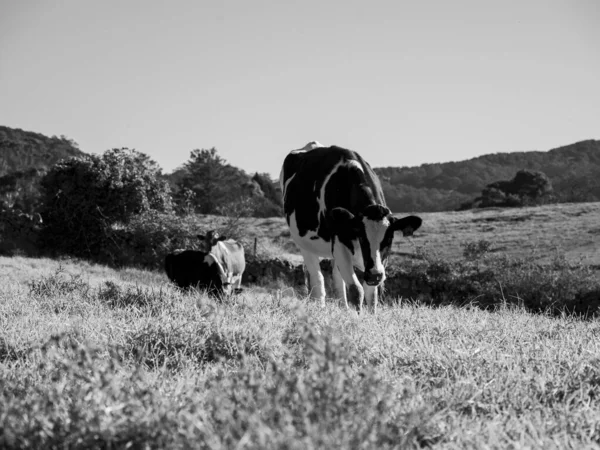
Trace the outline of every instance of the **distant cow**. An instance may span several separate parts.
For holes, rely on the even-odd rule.
[[[243,246],[235,240],[226,238],[226,236],[221,236],[215,230],[211,230],[204,235],[197,235],[200,241],[199,248],[213,257],[221,272],[221,276],[225,281],[225,286],[232,288],[234,293],[241,293],[241,286],[242,276],[246,266]]]
[[[318,299],[324,306],[325,292],[324,281],[319,262],[320,257],[332,258],[334,263],[333,278],[338,295],[347,303],[346,285],[350,302],[360,313],[365,297],[368,308],[376,309],[378,288],[385,281],[385,267],[395,231],[401,231],[405,237],[420,227],[422,222],[418,216],[410,216],[399,219],[395,218],[387,207],[379,180],[367,162],[356,152],[335,146],[325,147],[314,140],[301,149],[290,152],[284,160],[280,178],[286,220],[290,228],[292,238],[301,250],[309,276],[309,288],[312,297]],[[357,276],[357,272],[363,279],[362,285]]]
[[[178,250],[165,256],[165,270],[169,279],[179,287],[183,289],[187,289],[193,287],[200,289],[207,289],[209,294],[214,297],[222,296],[225,292],[227,279],[223,277],[222,269],[215,263],[215,259],[209,254],[205,252],[194,250]]]

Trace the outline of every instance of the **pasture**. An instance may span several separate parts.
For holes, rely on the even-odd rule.
[[[417,213],[423,220],[422,226],[409,241],[397,236],[394,242],[393,253],[399,257],[413,255],[416,248],[424,248],[444,259],[454,260],[462,255],[466,243],[487,240],[493,244],[493,251],[515,256],[526,256],[533,255],[541,261],[547,261],[559,254],[564,255],[571,261],[582,261],[588,265],[600,266],[600,203],[576,203],[572,204],[555,204],[536,207],[512,208],[487,208],[456,212]],[[216,216],[206,216],[197,222],[201,229],[221,228],[229,226],[242,230],[248,244],[256,237],[258,241],[258,252],[270,256],[282,256],[292,261],[301,262],[299,253],[290,237],[284,218],[242,218],[234,220]],[[395,214],[400,217],[409,214]]]
[[[599,448],[600,440],[600,323],[595,319],[529,313],[508,305],[493,311],[451,306],[432,308],[404,300],[357,318],[329,299],[324,310],[315,303],[266,286],[249,288],[241,295],[216,304],[203,293],[180,293],[166,282],[164,273],[130,269],[116,270],[79,261],[0,257],[0,448],[290,448]],[[469,242],[490,241],[492,252],[550,260],[558,253],[593,266],[600,264],[600,203],[532,208],[421,214],[425,224],[412,240],[396,239],[394,250],[397,259],[426,250],[448,260],[461,257]],[[296,258],[283,219],[239,219],[250,240],[257,236],[258,253]],[[228,219],[208,217],[205,226],[223,225]]]

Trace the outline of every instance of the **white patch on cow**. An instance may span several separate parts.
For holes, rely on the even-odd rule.
[[[315,254],[320,257],[331,257],[331,244],[318,236],[316,230],[309,230],[304,236],[300,236],[299,230],[296,219],[296,210],[290,216],[290,222],[289,226],[292,239],[301,249]],[[316,237],[318,239],[309,239],[312,237]]]
[[[209,265],[213,265],[213,264],[217,266],[220,274],[222,277],[222,281],[223,279],[227,280],[227,275],[222,265],[214,254],[210,253],[204,257],[204,262]]]
[[[325,200],[325,193],[327,186],[330,179],[340,167],[352,167],[356,168],[361,171],[363,171],[361,164],[355,160],[344,160],[339,162],[333,167],[331,171],[326,177],[323,183],[318,197],[319,209],[319,221],[322,213],[323,215],[326,209]],[[315,190],[316,188],[316,182],[315,184]]]
[[[317,141],[310,141],[303,147],[301,149],[293,150],[289,153],[293,153],[295,154],[299,153],[303,153],[314,149],[324,147],[324,146]]]
[[[303,256],[304,262],[309,275],[309,296],[320,301],[321,306],[325,306],[325,291],[324,278],[320,268],[319,259],[321,258],[312,252],[301,249],[301,253]]]
[[[351,161],[347,161],[347,163],[349,166],[354,167],[358,169],[362,172],[364,173],[363,167],[361,165],[358,160],[349,160]]]
[[[319,208],[318,217],[320,221],[321,214],[324,214],[326,210],[325,199],[325,193],[328,183],[330,179],[335,173],[339,168],[347,164],[347,161],[340,161],[334,166],[329,174],[325,178],[321,187],[319,194],[317,198],[319,204]]]
[[[284,204],[286,199],[287,193],[287,188],[291,181],[295,178],[296,174],[295,172],[287,181],[283,182],[283,173],[282,171],[281,178],[281,182],[283,198],[283,200]]]
[[[381,221],[372,220],[365,217],[363,220],[366,236],[370,249],[371,257],[374,263],[374,265],[370,272],[375,273],[383,273],[385,279],[385,272],[381,258],[380,245],[390,224],[389,220],[385,218]]]

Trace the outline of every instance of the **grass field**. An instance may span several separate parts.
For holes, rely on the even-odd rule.
[[[414,254],[415,248],[422,247],[435,252],[444,259],[455,259],[462,255],[465,243],[488,239],[493,245],[494,251],[516,256],[528,256],[533,254],[541,260],[549,260],[558,253],[563,254],[570,260],[581,260],[590,265],[600,266],[600,203],[578,203],[576,204],[556,204],[537,207],[515,208],[488,208],[457,212],[417,213],[423,220],[423,225],[413,238],[408,240],[396,237],[393,252],[398,256]],[[289,238],[289,234],[284,218],[269,218],[267,219],[240,219],[238,226],[249,240],[257,238],[260,252],[261,246],[271,254],[278,251],[291,260],[301,262],[296,248]],[[225,225],[226,219],[208,216],[201,223],[204,228],[216,228]],[[273,249],[273,243],[277,244],[279,248]]]
[[[408,301],[357,317],[330,300],[324,309],[303,298],[287,297],[267,288],[250,287],[240,296],[217,305],[201,293],[182,294],[171,287],[162,273],[132,269],[116,270],[79,261],[1,257],[0,272],[0,448],[251,448],[255,449],[364,448],[600,448],[600,321],[528,313],[510,306],[491,312],[470,308],[417,306]],[[597,266],[599,259],[600,204],[581,204],[510,210],[423,214],[424,226],[417,237],[396,245],[396,253],[411,253],[423,246],[449,259],[461,256],[465,243],[484,239],[493,242],[493,251],[552,258],[557,251]],[[252,219],[243,225],[268,253],[283,248],[292,256],[293,247],[285,243],[286,230],[281,219]]]

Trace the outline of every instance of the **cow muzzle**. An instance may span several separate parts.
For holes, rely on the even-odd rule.
[[[384,274],[378,272],[374,273],[370,272],[365,272],[364,275],[364,279],[366,284],[370,286],[376,286],[380,284],[383,278]]]

